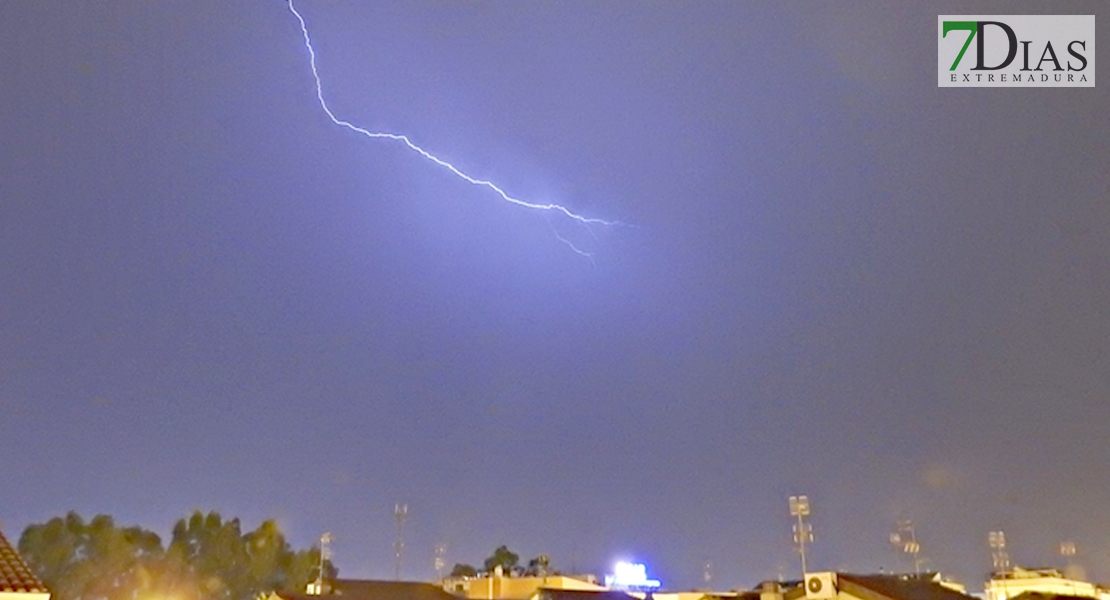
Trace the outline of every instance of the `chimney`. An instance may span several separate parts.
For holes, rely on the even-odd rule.
[[[771,581],[766,581],[762,583],[760,591],[760,600],[783,600],[784,596],[781,587],[777,582]]]

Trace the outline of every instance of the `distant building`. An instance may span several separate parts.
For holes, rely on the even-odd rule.
[[[608,589],[598,584],[594,576],[579,576],[557,575],[508,577],[495,570],[492,574],[476,577],[445,578],[441,583],[444,590],[467,600],[530,600],[542,590],[561,591],[604,592]],[[602,597],[596,600],[607,600]]]
[[[622,591],[612,590],[593,591],[579,590],[555,589],[540,589],[532,600],[637,600],[635,596]]]
[[[309,591],[292,591],[276,592],[269,595],[266,600],[458,600],[457,597],[446,592],[439,586],[430,583],[394,581],[336,579],[323,583],[323,589],[318,589],[315,584],[309,584]]]
[[[1028,600],[1034,600],[1038,597],[1057,597],[1096,598],[1102,600],[1110,600],[1110,591],[1093,583],[1067,578],[1059,570],[1050,568],[1042,569],[1029,569],[1017,567],[1009,571],[994,574],[985,585],[986,600],[1009,600],[1030,593]]]
[[[805,580],[788,583],[764,582],[759,590],[741,594],[736,600],[975,600],[962,590],[962,586],[946,580],[938,574],[906,575],[864,575],[830,572],[808,573]]]
[[[0,531],[0,600],[50,600],[50,593],[46,587],[31,571],[17,552]]]
[[[738,597],[739,593],[725,592],[689,591],[681,591],[677,592],[650,592],[651,600],[732,600]],[[648,592],[629,592],[629,595],[638,600],[647,600],[648,596]]]

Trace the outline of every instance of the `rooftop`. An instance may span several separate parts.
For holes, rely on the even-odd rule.
[[[44,584],[32,573],[27,565],[0,531],[0,592],[19,593],[49,593]]]
[[[920,576],[908,575],[868,575],[846,574],[841,573],[839,579],[841,589],[848,588],[849,593],[862,588],[889,598],[901,600],[967,600],[971,597],[941,584],[934,574],[924,574]]]
[[[440,587],[431,583],[399,581],[338,579],[326,582],[326,592],[322,595],[309,595],[302,592],[280,592],[276,595],[285,600],[366,600],[458,600],[458,598],[446,592]]]
[[[591,590],[573,590],[551,589],[541,589],[539,593],[541,600],[636,600],[638,599],[622,591],[610,590],[597,591]]]

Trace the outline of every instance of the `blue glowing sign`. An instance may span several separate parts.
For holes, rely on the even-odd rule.
[[[633,563],[622,561],[615,565],[613,574],[604,576],[606,587],[626,589],[642,589],[647,590],[659,588],[661,584],[660,580],[646,578],[646,566],[641,563]]]

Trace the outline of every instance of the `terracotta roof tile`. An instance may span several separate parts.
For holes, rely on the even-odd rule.
[[[44,585],[30,570],[26,564],[4,536],[0,532],[0,592],[14,592],[49,593]]]

